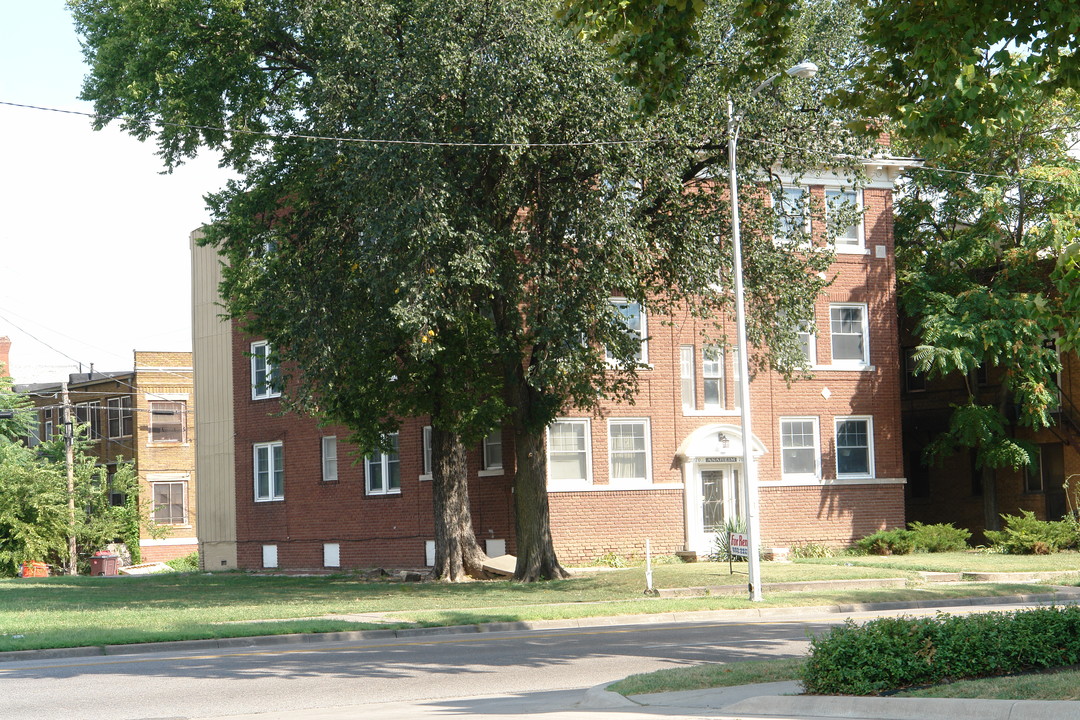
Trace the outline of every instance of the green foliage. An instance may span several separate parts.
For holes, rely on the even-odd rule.
[[[618,554],[610,551],[596,558],[591,564],[595,566],[615,568],[623,568],[627,567],[627,560]]]
[[[718,562],[746,562],[747,558],[732,554],[730,548],[730,533],[745,533],[747,526],[744,517],[726,519],[723,530],[716,533],[713,552],[709,559]]]
[[[1012,516],[1003,513],[1004,527],[1001,531],[986,530],[984,533],[995,551],[1010,554],[1047,554],[1068,549],[1076,549],[1080,541],[1077,523],[1071,519],[1056,521],[1045,521],[1037,519],[1032,511],[1022,511],[1020,515]]]
[[[914,532],[900,528],[889,530],[881,530],[856,541],[855,545],[859,550],[868,554],[881,555],[906,555],[914,551],[916,546],[916,540]]]
[[[204,147],[217,148],[241,177],[210,199],[214,220],[206,235],[226,259],[222,289],[228,312],[253,334],[266,339],[296,372],[283,378],[290,405],[347,427],[362,452],[382,447],[403,416],[431,416],[432,425],[474,443],[500,424],[513,425],[516,447],[537,447],[516,469],[519,557],[528,563],[549,533],[529,530],[547,517],[544,429],[567,409],[591,411],[609,400],[633,402],[640,344],[608,302],[614,296],[644,305],[655,320],[674,310],[691,313],[720,345],[733,303],[729,204],[723,193],[704,191],[727,177],[724,114],[728,94],[739,103],[745,137],[784,137],[784,145],[746,142],[739,155],[749,339],[756,368],[774,367],[790,379],[807,370],[794,329],[811,318],[833,257],[830,251],[795,252],[772,241],[777,219],[761,186],[778,186],[777,167],[795,178],[848,157],[836,171],[859,182],[866,142],[837,127],[844,115],[800,110],[818,106],[819,93],[844,81],[838,70],[823,72],[811,83],[781,83],[753,98],[749,79],[732,72],[732,59],[756,56],[755,34],[731,34],[731,19],[750,6],[736,0],[690,6],[705,55],[683,90],[683,104],[643,118],[633,111],[631,93],[612,78],[604,50],[565,33],[543,0],[394,0],[373,4],[334,0],[317,4],[219,0],[161,5],[157,0],[72,0],[71,5],[91,70],[82,94],[104,115],[126,115],[130,133],[157,139],[160,155],[172,166]],[[852,26],[834,9],[796,24],[779,55],[850,56]],[[267,131],[269,135],[231,134],[211,128]],[[356,140],[315,142],[300,135]]]
[[[198,551],[185,556],[166,561],[166,564],[178,572],[200,572],[199,559]]]
[[[879,694],[915,685],[935,683],[947,679],[958,679],[1072,665],[1080,660],[1080,606],[1072,605],[1062,608],[1042,608],[1009,612],[956,616],[941,614],[933,618],[882,618],[859,625],[850,619],[823,636],[811,638],[810,658],[801,673],[804,686],[809,693],[863,695]]]
[[[31,450],[17,444],[0,441],[0,577],[17,575],[22,562],[55,562],[66,554],[68,525],[66,484],[62,468],[40,461]]]
[[[862,108],[866,118],[888,118],[900,122],[908,135],[924,138],[932,147],[941,148],[963,144],[969,132],[988,135],[1007,134],[1014,125],[1037,122],[1041,111],[1040,102],[1016,103],[1014,99],[1024,93],[1047,97],[1064,88],[1080,89],[1080,21],[1073,3],[1059,0],[1019,3],[1008,0],[937,0],[933,2],[911,2],[907,0],[859,0],[863,13],[863,37],[869,53],[853,70],[852,84],[839,96],[849,105]]]
[[[909,524],[909,529],[913,534],[914,547],[916,551],[933,553],[962,551],[968,549],[968,543],[971,533],[965,529],[957,528],[952,523],[944,523],[928,525],[915,521]]]
[[[791,546],[789,550],[789,558],[794,559],[827,558],[833,557],[837,555],[837,549],[827,545],[816,543],[798,543]]]

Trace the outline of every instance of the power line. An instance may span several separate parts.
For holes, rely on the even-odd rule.
[[[229,135],[249,135],[281,140],[294,139],[389,146],[464,147],[508,147],[519,148],[542,147],[573,147],[660,144],[670,142],[664,139],[608,140],[557,142],[534,142],[528,141],[506,142],[435,141],[365,138],[356,138],[295,133],[282,133],[241,129],[232,129],[213,126],[177,123],[158,119],[154,121],[158,126],[192,130],[220,132]],[[83,116],[96,120],[116,120],[144,125],[148,122],[121,115],[106,115],[88,112],[0,101],[0,105],[35,110]]]

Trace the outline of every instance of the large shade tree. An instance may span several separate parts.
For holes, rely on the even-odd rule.
[[[831,256],[772,241],[777,221],[759,184],[777,183],[781,165],[791,177],[861,151],[814,98],[840,80],[839,71],[826,71],[812,88],[783,84],[750,99],[755,79],[739,74],[739,60],[753,51],[754,39],[731,33],[739,3],[715,3],[701,19],[697,30],[711,39],[710,62],[687,83],[685,106],[639,121],[625,87],[612,79],[600,49],[569,36],[554,23],[548,4],[534,0],[326,2],[300,8],[276,2],[76,0],[72,4],[92,70],[83,91],[103,117],[125,116],[125,128],[141,137],[156,137],[163,159],[173,164],[209,145],[243,176],[212,199],[215,221],[208,235],[230,260],[224,290],[230,311],[252,331],[268,338],[296,371],[286,384],[296,404],[349,427],[364,450],[382,447],[405,415],[430,414],[434,428],[436,503],[463,498],[462,448],[505,422],[512,428],[516,455],[515,496],[519,580],[561,577],[547,518],[545,428],[567,408],[597,409],[605,399],[633,400],[640,343],[610,298],[643,305],[657,318],[678,308],[712,321],[714,339],[723,343],[723,321],[730,316],[731,261],[727,198],[716,183],[727,175],[723,109],[729,93],[743,110],[744,234],[750,334],[756,365],[798,374],[801,356],[794,329],[809,318]],[[809,55],[844,63],[852,51],[851,14],[826,12],[791,30],[778,67]],[[463,512],[454,512],[457,537],[472,536]]]
[[[899,201],[896,225],[901,306],[917,324],[916,367],[933,375],[960,374],[965,378],[968,398],[953,409],[948,429],[928,446],[931,458],[941,458],[962,449],[973,451],[981,474],[985,528],[997,529],[996,476],[998,469],[1028,465],[1031,448],[1013,437],[1012,422],[1037,430],[1048,426],[1059,403],[1055,377],[1061,368],[1059,352],[1074,350],[1080,337],[1080,274],[1076,252],[1077,229],[1080,225],[1080,163],[1072,152],[1080,127],[1080,101],[1073,90],[1047,95],[1038,87],[1000,97],[1019,110],[1004,120],[975,124],[958,144],[947,148],[913,137],[910,148],[926,153],[926,166],[911,173]],[[974,375],[979,368],[995,369],[1003,376],[999,394],[991,398],[980,391]]]

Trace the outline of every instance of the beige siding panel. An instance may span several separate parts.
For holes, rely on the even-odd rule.
[[[233,430],[233,394],[231,372],[231,345],[230,322],[221,319],[218,291],[221,275],[220,258],[215,248],[197,245],[201,231],[195,231],[191,236],[192,265],[193,337],[197,437],[196,460],[201,511],[198,516],[198,535],[200,543],[200,559],[205,571],[236,568],[236,520]]]

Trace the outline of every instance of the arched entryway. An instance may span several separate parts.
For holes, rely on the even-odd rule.
[[[700,556],[707,556],[713,552],[717,533],[722,531],[726,522],[745,513],[746,503],[743,482],[743,445],[741,428],[730,424],[712,424],[696,429],[682,442],[677,452],[677,457],[681,463],[685,490],[686,512],[686,547]],[[758,458],[766,452],[764,444],[755,435],[752,439],[751,447],[754,457]]]

